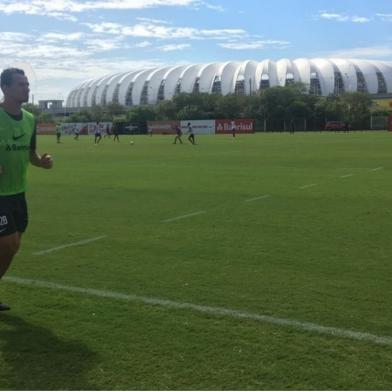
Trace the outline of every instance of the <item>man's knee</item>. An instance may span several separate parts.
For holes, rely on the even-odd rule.
[[[20,241],[20,236],[17,232],[15,234],[4,237],[0,237],[0,256],[2,256],[6,258],[11,258],[18,252],[20,245],[21,239]]]

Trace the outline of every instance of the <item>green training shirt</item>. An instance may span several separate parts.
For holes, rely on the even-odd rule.
[[[23,109],[20,116],[15,116],[8,113],[0,105],[0,195],[11,195],[26,192],[26,181],[27,167],[30,161],[30,152],[36,150],[36,128],[34,116],[30,113]]]

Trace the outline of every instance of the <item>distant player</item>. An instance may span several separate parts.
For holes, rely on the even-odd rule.
[[[111,132],[109,124],[107,124],[106,127],[105,131],[104,138],[108,137],[110,140],[111,136],[112,132]]]
[[[98,145],[102,138],[101,130],[99,121],[98,123],[97,121],[96,124],[94,126],[94,133],[95,137],[94,142],[95,145]]]
[[[188,123],[187,126],[187,134],[189,134],[188,139],[191,143],[191,144],[195,145],[196,144],[195,142],[195,138],[191,124],[192,123]]]
[[[28,224],[28,213],[25,195],[26,187],[26,176],[29,163],[40,168],[49,169],[53,166],[52,157],[48,154],[40,155],[36,149],[36,122],[33,115],[22,108],[22,104],[28,102],[29,94],[29,82],[22,69],[10,68],[2,71],[0,78],[0,85],[4,95],[4,100],[0,105],[0,136],[1,140],[0,147],[0,278],[5,274],[21,244],[21,238]],[[0,302],[0,311],[5,311],[11,308],[7,305]],[[41,236],[47,232],[46,228],[41,225],[39,232]]]
[[[118,123],[114,123],[112,127],[112,132],[114,136],[114,140],[112,141],[114,141],[118,140],[116,141],[120,142],[119,137],[119,125]]]
[[[234,120],[232,121],[231,122],[231,129],[233,138],[237,137],[236,136],[236,125]]]
[[[180,126],[178,125],[176,125],[175,128],[176,134],[173,144],[177,144],[177,140],[178,141],[181,143],[179,144],[183,144],[181,137],[182,137],[182,131]]]
[[[74,135],[74,139],[76,140],[79,140],[79,130],[76,124],[75,126],[74,124],[73,129],[72,131]]]
[[[290,133],[293,134],[295,133],[295,123],[293,119],[291,119],[290,124]]]
[[[61,143],[61,138],[62,134],[61,129],[61,123],[57,123],[56,126],[56,133],[57,143]]]

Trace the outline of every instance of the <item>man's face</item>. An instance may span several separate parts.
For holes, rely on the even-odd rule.
[[[25,75],[19,74],[12,74],[12,82],[10,86],[4,86],[3,88],[4,96],[17,102],[22,103],[28,102],[29,98],[29,92],[30,92],[28,79]]]

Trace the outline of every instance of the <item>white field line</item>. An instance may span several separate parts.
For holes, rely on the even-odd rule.
[[[65,248],[82,245],[97,241],[106,237],[108,236],[104,235],[103,236],[95,237],[93,238],[80,241],[55,247],[45,250],[33,253],[33,255],[42,255],[54,252]]]
[[[179,220],[184,219],[206,213],[206,211],[199,211],[197,212],[192,213],[185,215],[179,216],[172,218],[161,221],[164,223],[167,223]]]
[[[264,195],[248,199],[243,202],[249,202],[265,199],[271,197],[271,195],[267,194],[265,195]]]
[[[340,176],[340,178],[346,178],[351,177],[354,175],[352,174],[348,174]]]
[[[304,189],[313,187],[319,185],[317,184],[313,183],[315,184],[311,184],[300,186],[299,189]]]
[[[142,296],[130,294],[126,294],[110,291],[70,286],[44,281],[35,280],[16,277],[4,277],[5,281],[16,284],[81,294],[84,295],[145,304],[175,309],[189,310],[207,314],[211,314],[218,317],[223,316],[238,319],[243,319],[280,326],[292,328],[303,331],[366,342],[387,346],[392,346],[392,337],[388,336],[380,336],[365,332],[360,332],[346,329],[324,326],[308,322],[304,322],[291,319],[280,318],[239,310],[227,308],[202,305],[196,304]]]
[[[367,170],[370,172],[374,172],[377,171],[382,170],[385,168],[383,167],[378,167],[376,168]]]

